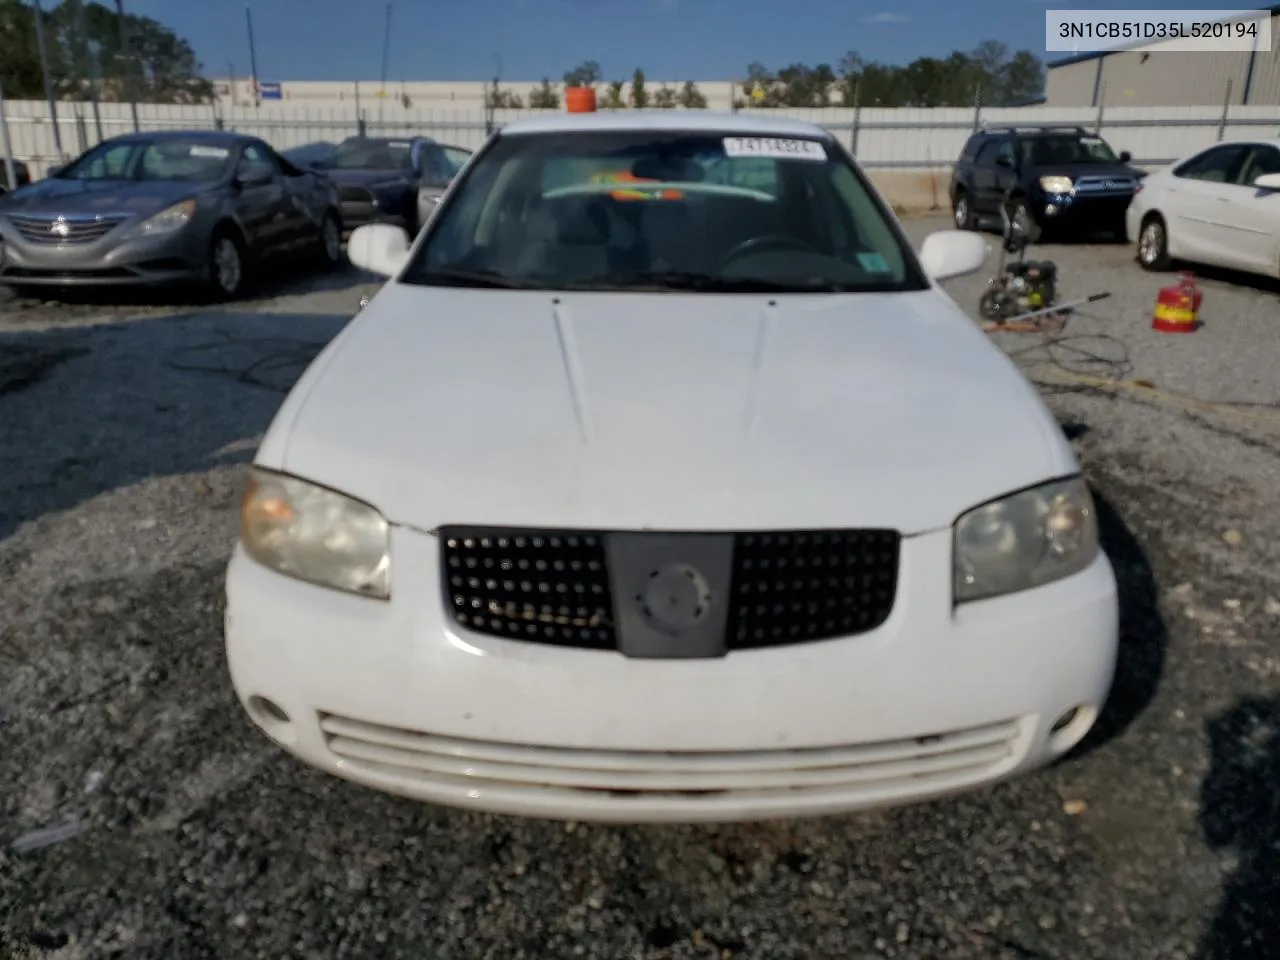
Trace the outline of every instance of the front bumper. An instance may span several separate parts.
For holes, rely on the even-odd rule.
[[[157,285],[201,279],[205,273],[206,248],[190,226],[176,234],[157,237],[134,236],[129,233],[132,224],[124,224],[94,242],[71,244],[36,243],[25,239],[0,216],[0,285],[54,286],[59,287]]]
[[[608,821],[728,821],[829,814],[926,799],[971,789],[1047,763],[1076,745],[1096,720],[1112,681],[1118,637],[1116,585],[1105,555],[1083,573],[1050,586],[953,610],[950,602],[951,536],[946,531],[904,540],[898,601],[887,623],[873,632],[837,640],[733,653],[717,660],[632,660],[613,652],[564,649],[469,634],[444,618],[434,537],[398,528],[393,532],[394,583],[391,603],[350,596],[287,579],[254,563],[238,548],[227,571],[226,645],[233,687],[251,717],[277,743],[310,765],[360,784],[429,802],[525,816]]]
[[[1055,225],[1084,229],[1111,229],[1124,224],[1126,211],[1132,201],[1133,193],[1098,196],[1074,196],[1070,194],[1055,195],[1047,194],[1038,197],[1033,205],[1032,214],[1042,226]]]

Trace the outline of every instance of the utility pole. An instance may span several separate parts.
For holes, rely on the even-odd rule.
[[[254,106],[257,107],[261,104],[259,84],[259,80],[251,10],[250,5],[246,3],[245,11],[250,55]]]
[[[101,77],[101,70],[98,54],[91,45],[87,28],[85,9],[85,4],[79,4],[78,9],[78,30],[81,40],[80,44],[87,62],[90,92],[96,132],[98,142],[103,141],[103,133],[99,103],[99,94],[98,90]]]
[[[15,169],[8,125],[4,107],[4,96],[2,83],[0,83],[0,144],[3,148],[3,157],[5,165],[7,185],[9,193],[17,189],[16,169]]]
[[[44,85],[49,107],[54,140],[59,162],[64,161],[64,155],[57,112],[56,101],[47,56],[43,18],[43,11],[39,0],[33,0],[37,46],[42,68]]]
[[[383,118],[383,109],[386,97],[386,84],[388,71],[389,53],[391,34],[392,4],[388,3],[386,7],[385,16],[384,39],[381,72],[381,85],[379,109],[379,123]]]
[[[131,53],[130,33],[122,0],[114,0],[118,16],[121,48],[121,55],[124,59],[124,72],[122,78],[123,92],[129,99],[133,129],[136,134],[140,128],[138,115],[136,95],[133,90],[129,64]]]

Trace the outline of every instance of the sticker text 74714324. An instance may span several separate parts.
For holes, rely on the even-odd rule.
[[[724,138],[723,145],[726,157],[743,157],[783,159],[795,159],[814,162],[825,162],[828,157],[822,144],[814,140],[781,138],[745,137]]]

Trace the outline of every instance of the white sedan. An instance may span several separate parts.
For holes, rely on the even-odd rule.
[[[1243,140],[1219,143],[1147,176],[1126,211],[1128,236],[1138,238],[1138,261],[1147,270],[1165,270],[1176,260],[1227,268],[1270,277],[1280,277],[1280,139],[1264,140]]]
[[[227,572],[226,644],[233,684],[247,713],[269,738],[307,763],[360,784],[434,803],[538,817],[618,821],[725,821],[834,813],[969,790],[1050,762],[1076,745],[1096,721],[1112,682],[1117,646],[1117,591],[1086,483],[1058,424],[1017,368],[937,285],[983,266],[988,245],[974,233],[934,233],[917,255],[864,173],[831,135],[808,123],[696,112],[630,112],[520,120],[492,137],[459,177],[416,242],[388,224],[361,227],[349,244],[352,261],[391,279],[295,385],[261,444],[244,501],[242,535]]]

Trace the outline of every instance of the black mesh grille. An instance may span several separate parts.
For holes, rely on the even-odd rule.
[[[612,649],[616,646],[604,538],[600,533],[576,531],[505,530],[454,527],[441,529],[444,590],[456,622],[471,631],[514,639],[583,648]]]
[[[868,632],[883,624],[892,610],[896,595],[900,539],[896,532],[885,530],[807,531],[741,534],[735,538],[732,597],[727,636],[729,650],[782,645]]]
[[[448,527],[440,529],[445,599],[457,624],[471,631],[510,639],[583,648],[616,649],[617,642],[604,532]],[[900,535],[888,530],[766,532],[735,535],[726,642],[729,650],[777,646],[866,633],[882,625],[891,613],[896,597],[900,549]]]

